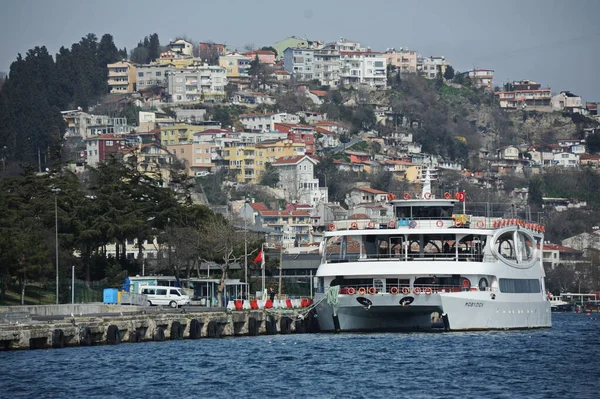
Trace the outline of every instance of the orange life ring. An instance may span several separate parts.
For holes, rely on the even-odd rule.
[[[401,291],[403,295],[407,295],[410,294],[410,288],[405,286],[406,287],[402,287]]]
[[[328,230],[333,231],[331,230],[335,230],[335,225],[333,223],[329,223],[331,224],[328,224]]]
[[[411,199],[411,195],[410,194],[406,192],[405,194],[404,192],[403,199],[407,200]]]
[[[371,229],[375,228],[375,223],[371,221],[368,223],[368,228]]]
[[[427,287],[424,289],[424,293],[427,295],[431,295],[433,291],[431,287]]]
[[[368,289],[368,293],[371,295],[373,295],[377,293],[377,289],[373,286],[372,286]]]
[[[457,227],[462,227],[463,224],[462,223],[460,220],[454,220],[454,226]]]
[[[358,226],[357,222],[352,222],[351,225],[351,229],[355,229],[354,230],[358,229]]]
[[[416,228],[417,226],[417,222],[414,220],[413,220],[409,222],[409,227],[412,228]]]
[[[398,289],[397,287],[393,287],[390,289],[390,293],[393,295],[399,294],[398,293]]]
[[[430,199],[432,198],[432,194],[429,192],[428,192],[424,194],[424,198],[426,199]]]
[[[545,227],[543,226],[541,226],[541,229],[542,233],[545,233]]]
[[[355,288],[351,287],[347,290],[348,295],[354,295],[356,292]]]
[[[416,295],[420,295],[422,291],[423,290],[419,287],[415,287],[413,290],[414,294]]]
[[[388,224],[388,228],[395,228],[396,226],[396,225],[395,221],[390,221]]]
[[[442,220],[439,220],[436,222],[436,226],[439,227],[443,227],[444,223]]]
[[[479,220],[476,224],[476,227],[481,228],[485,227],[484,226],[484,222],[480,220],[480,222]]]
[[[449,192],[445,192],[444,194],[444,198],[447,199],[451,199],[451,194]]]
[[[359,295],[363,295],[366,294],[366,289],[364,287],[360,287],[357,292],[358,292]]]

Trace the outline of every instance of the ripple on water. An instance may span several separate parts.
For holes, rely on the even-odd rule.
[[[288,335],[158,342],[39,351],[0,352],[2,397],[23,398],[91,397],[96,398],[125,397],[174,397],[244,398],[267,397],[308,398],[336,398],[342,396],[361,398],[388,397],[430,398],[435,397],[554,398],[559,397],[596,398],[600,385],[591,368],[600,357],[600,318],[569,314],[554,316],[552,329],[513,331],[465,332],[437,334],[412,333]]]

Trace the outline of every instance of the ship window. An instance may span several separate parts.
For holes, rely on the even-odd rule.
[[[541,292],[540,283],[538,279],[506,279],[500,278],[499,283],[500,291],[504,293],[537,293]]]

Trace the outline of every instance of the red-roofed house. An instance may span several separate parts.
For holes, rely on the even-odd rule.
[[[240,216],[245,219],[248,223],[255,224],[257,223],[257,219],[259,212],[269,211],[268,207],[264,203],[260,202],[246,202],[240,209]]]
[[[588,166],[595,167],[597,168],[600,164],[600,154],[585,154],[580,156],[580,165],[583,166]]]
[[[364,203],[387,202],[389,197],[391,193],[384,191],[365,187],[363,188],[359,187],[351,190],[350,192],[350,196],[353,206]]]
[[[565,264],[583,263],[588,262],[583,259],[583,251],[557,244],[547,243],[543,243],[543,260],[544,264],[549,265],[554,269],[558,264]],[[537,247],[539,251],[539,243]]]

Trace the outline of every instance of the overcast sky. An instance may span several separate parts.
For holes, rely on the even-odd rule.
[[[17,55],[37,45],[45,45],[53,55],[63,45],[68,47],[90,31],[100,36],[105,33],[113,34],[117,47],[130,49],[146,35],[157,32],[163,45],[182,34],[196,41],[225,42],[229,48],[241,48],[247,44],[265,46],[293,35],[333,42],[340,37],[360,41],[374,51],[382,51],[389,47],[407,47],[425,55],[444,55],[459,72],[475,67],[495,70],[495,84],[500,85],[510,80],[530,79],[551,87],[553,91],[570,90],[588,101],[600,101],[600,1],[596,0],[455,0],[449,1],[309,0],[294,2],[282,0],[179,0],[175,2],[150,0],[3,0],[0,15],[0,71],[7,71]]]

